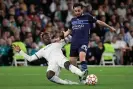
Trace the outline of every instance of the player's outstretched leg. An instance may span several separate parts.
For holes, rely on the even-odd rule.
[[[88,71],[83,71],[83,72],[79,69],[71,64],[69,63],[71,62],[67,61],[64,63],[64,67],[68,70],[69,70],[73,73],[81,77],[81,80],[79,81],[85,80],[88,74]]]
[[[51,71],[48,71],[46,77],[47,75],[48,80],[49,80],[55,83],[60,84],[68,84],[70,85],[75,84],[79,84],[77,82],[73,82],[69,80],[65,80],[61,79],[57,76],[56,77],[55,72]]]
[[[83,72],[79,69],[71,64],[69,63],[71,62],[67,61],[64,63],[64,67],[68,70],[69,70],[73,73],[77,75],[82,76],[83,74]]]

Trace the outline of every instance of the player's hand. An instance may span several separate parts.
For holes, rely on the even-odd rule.
[[[112,27],[109,28],[113,31],[116,31],[116,29]]]
[[[20,47],[16,45],[12,45],[14,51],[19,52],[21,51]]]
[[[64,33],[65,35],[65,31],[61,31]]]

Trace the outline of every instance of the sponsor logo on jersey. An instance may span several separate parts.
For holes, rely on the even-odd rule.
[[[72,21],[72,28],[73,30],[78,29],[80,29],[84,27],[84,25],[88,24],[88,20],[75,20],[77,21]]]

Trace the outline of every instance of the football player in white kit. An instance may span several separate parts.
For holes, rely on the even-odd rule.
[[[17,52],[24,56],[24,58],[28,60],[30,62],[38,59],[42,57],[44,57],[48,62],[47,74],[46,75],[48,79],[49,80],[55,83],[62,84],[70,84],[70,85],[74,84],[78,84],[80,83],[69,81],[71,80],[64,80],[60,78],[59,79],[60,68],[64,68],[81,77],[83,81],[85,80],[87,75],[87,71],[83,71],[83,72],[79,69],[71,64],[70,63],[67,59],[63,54],[62,49],[61,51],[62,47],[67,43],[65,42],[69,40],[69,35],[68,37],[64,39],[64,34],[60,32],[59,34],[59,32],[55,32],[56,34],[52,37],[55,39],[51,39],[50,35],[47,33],[43,33],[43,35],[41,37],[43,41],[47,46],[46,46],[38,51],[34,55],[30,56],[23,52],[18,46],[14,45],[13,44],[13,49]]]

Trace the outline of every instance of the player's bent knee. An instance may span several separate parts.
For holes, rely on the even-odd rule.
[[[55,75],[55,72],[51,71],[48,71],[46,75],[49,80]]]
[[[70,63],[71,62],[67,61],[64,63],[64,67],[68,70],[69,70]]]

